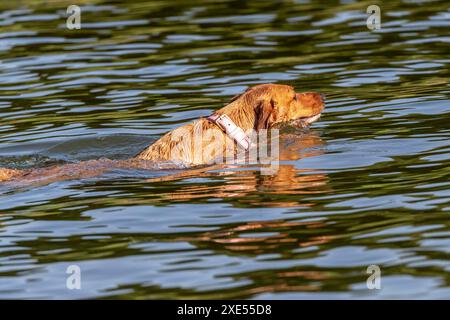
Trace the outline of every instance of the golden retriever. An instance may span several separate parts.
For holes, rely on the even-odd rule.
[[[325,106],[323,95],[314,92],[298,93],[291,86],[274,84],[261,84],[248,89],[243,93],[233,98],[229,104],[215,112],[214,117],[201,118],[189,124],[177,128],[169,132],[134,157],[128,160],[111,160],[107,159],[93,160],[41,169],[27,170],[0,169],[0,181],[17,180],[43,180],[47,182],[98,175],[112,168],[148,168],[148,163],[178,162],[188,166],[212,164],[225,155],[235,156],[240,149],[236,143],[244,145],[237,139],[248,138],[243,134],[253,130],[257,132],[270,129],[279,124],[287,123],[296,126],[307,126],[318,119]],[[236,135],[231,134],[216,119],[225,119],[226,115],[226,125],[234,126]]]

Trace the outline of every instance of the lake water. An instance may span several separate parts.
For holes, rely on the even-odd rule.
[[[169,130],[219,109],[234,95],[255,84],[272,82],[292,85],[299,91],[318,91],[327,95],[327,109],[319,122],[283,142],[283,158],[278,172],[273,176],[262,175],[258,167],[242,166],[202,172],[155,170],[114,170],[102,176],[16,188],[0,186],[0,298],[125,298],[129,299],[218,298],[294,299],[303,298],[450,298],[450,85],[450,13],[448,1],[386,1],[381,6],[381,30],[370,31],[366,25],[368,4],[349,1],[157,1],[76,1],[81,7],[81,30],[66,28],[66,8],[74,1],[1,1],[0,12],[0,167],[32,168],[106,157],[113,159],[127,159]],[[381,289],[369,290],[366,284],[368,265],[377,265],[381,272]],[[81,270],[81,290],[69,290],[66,285],[68,267],[74,265]]]

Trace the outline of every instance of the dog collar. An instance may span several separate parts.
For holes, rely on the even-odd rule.
[[[250,148],[251,144],[250,138],[245,134],[244,130],[236,125],[228,116],[224,114],[220,115],[216,114],[213,114],[206,118],[215,124],[233,140],[244,149],[247,150]]]

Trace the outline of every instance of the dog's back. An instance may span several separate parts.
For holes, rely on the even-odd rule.
[[[14,170],[10,169],[0,168],[0,181],[6,181],[11,180],[11,179],[19,174],[19,172],[18,170]]]

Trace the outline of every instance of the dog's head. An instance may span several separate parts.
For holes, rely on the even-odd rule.
[[[315,92],[296,93],[293,87],[285,85],[269,84],[263,84],[248,89],[243,93],[233,98],[230,104],[221,110],[222,112],[235,117],[245,124],[249,124],[245,127],[252,127],[257,130],[262,129],[267,129],[276,124],[285,123],[290,123],[296,126],[307,126],[319,119],[321,113],[325,107],[324,96]]]

